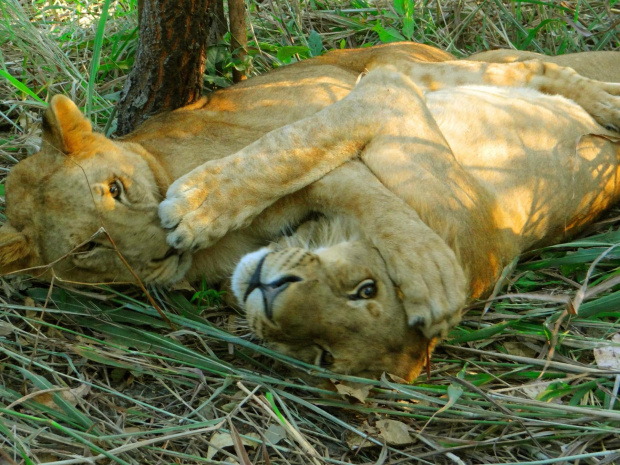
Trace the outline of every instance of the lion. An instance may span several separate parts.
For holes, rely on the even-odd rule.
[[[438,339],[460,320],[460,311],[467,301],[486,295],[505,265],[523,251],[567,237],[581,229],[618,198],[619,144],[612,131],[620,127],[620,85],[596,81],[563,66],[539,60],[503,63],[456,61],[450,54],[427,46],[403,43],[353,51],[338,51],[272,72],[210,95],[196,104],[152,118],[125,138],[113,141],[93,131],[90,123],[67,97],[54,96],[44,116],[42,151],[16,164],[6,180],[7,221],[0,230],[0,273],[20,272],[77,283],[132,282],[136,274],[143,282],[168,285],[182,278],[222,282],[235,272],[231,288],[247,310],[248,322],[258,335],[294,357],[347,374],[373,377],[385,370],[410,380],[415,377]],[[619,69],[618,53],[574,55],[575,66],[582,72]],[[312,235],[323,239],[312,245]]]

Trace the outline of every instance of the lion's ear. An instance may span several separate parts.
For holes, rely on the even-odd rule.
[[[16,230],[7,223],[0,228],[0,275],[6,274],[31,265],[35,257],[35,252],[30,242],[24,234]]]
[[[84,143],[84,138],[92,133],[92,125],[84,116],[75,104],[69,98],[62,95],[55,95],[51,100],[49,106],[44,115],[43,122],[43,140],[62,152],[68,154],[77,151]]]

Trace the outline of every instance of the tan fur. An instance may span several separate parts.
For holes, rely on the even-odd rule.
[[[352,313],[350,328],[331,333],[306,315],[313,295],[294,291],[305,281],[293,282],[277,299],[298,299],[283,316],[330,336],[330,341],[317,341],[305,336],[288,348],[272,334],[281,348],[310,361],[318,345],[353,355],[332,365],[341,372],[374,374],[384,369],[403,376],[413,377],[423,362],[429,342],[460,320],[459,311],[467,298],[483,296],[504,266],[521,251],[574,233],[618,197],[618,143],[591,117],[608,126],[620,126],[620,86],[589,80],[566,68],[538,62],[490,64],[454,60],[449,54],[422,45],[398,44],[354,51],[340,51],[279,70],[216,93],[194,105],[152,119],[122,141],[111,141],[91,131],[89,124],[67,98],[55,96],[47,113],[43,150],[14,167],[7,181],[7,224],[0,229],[1,273],[39,265],[33,274],[44,273],[77,282],[127,282],[133,279],[104,235],[76,249],[103,225],[131,266],[147,282],[167,284],[185,276],[191,280],[206,276],[211,283],[227,279],[242,255],[267,244],[312,213],[354,221],[361,239],[335,245],[341,252],[329,255],[341,265],[341,276],[358,271],[368,256],[367,272],[378,275],[385,299],[367,310],[383,337],[358,328],[362,316]],[[610,56],[592,55],[592,69],[612,67]],[[547,97],[522,87],[572,97],[588,111],[561,97]],[[334,297],[330,315],[342,323],[342,310]],[[317,298],[331,295],[318,285]],[[453,87],[462,84],[482,84],[487,87]],[[518,86],[512,91],[487,85]],[[383,307],[399,317],[387,318]],[[358,85],[357,74],[368,71]]]
[[[602,81],[617,82],[620,75],[620,61],[617,57],[617,52],[607,51],[600,51],[584,53],[574,53],[555,56],[547,56],[537,53],[512,50],[494,50],[475,54],[469,57],[468,60],[489,62],[494,63],[507,63],[520,62],[530,60],[537,60],[555,64],[561,66],[567,66],[573,69],[581,75]]]
[[[399,366],[398,375],[408,378],[415,376],[423,367],[427,347],[430,342],[417,327],[410,327],[396,288],[392,284],[381,255],[364,239],[354,240],[356,225],[323,219],[305,223],[293,238],[246,256],[238,266],[232,280],[234,293],[244,304],[250,329],[262,339],[269,341],[274,349],[310,364],[321,365],[338,372],[372,377]],[[281,283],[255,290],[245,299],[250,277],[263,257],[261,281],[265,283]],[[369,299],[352,299],[361,286],[377,283],[377,294]],[[303,242],[307,232],[307,241],[315,245],[307,247],[294,247],[294,243]],[[265,316],[268,307],[271,317]],[[285,281],[292,276],[296,281]],[[325,360],[326,356],[334,360]],[[273,299],[269,298],[271,290]]]

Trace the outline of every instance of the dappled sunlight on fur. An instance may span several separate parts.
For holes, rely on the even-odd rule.
[[[248,326],[284,353],[349,374],[376,376],[385,370],[410,379],[416,376],[435,342],[460,320],[460,310],[467,300],[486,295],[505,266],[522,251],[563,238],[580,230],[619,197],[619,140],[596,121],[613,127],[620,122],[620,88],[575,75],[571,70],[535,63],[500,66],[454,61],[449,54],[422,45],[398,44],[369,49],[335,52],[261,76],[209,96],[191,106],[152,118],[124,139],[112,141],[94,132],[72,101],[56,95],[46,113],[43,149],[14,167],[7,180],[7,222],[0,230],[0,273],[9,273],[37,266],[32,274],[81,282],[119,282],[134,281],[118,252],[145,282],[168,285],[184,277],[213,284],[227,281],[244,254],[255,253],[241,264],[233,288],[248,307]],[[582,69],[620,68],[617,53],[573,56]],[[258,271],[258,288],[245,293],[262,258],[265,275]],[[103,226],[114,240],[116,249],[104,235],[88,239]],[[540,92],[573,96],[582,106],[558,95],[544,95]],[[263,300],[257,289],[264,284],[269,290]],[[359,73],[371,70],[358,81]]]

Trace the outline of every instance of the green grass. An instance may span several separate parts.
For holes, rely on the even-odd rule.
[[[192,292],[151,290],[153,297],[177,328],[172,332],[137,289],[92,288],[75,290],[57,283],[51,286],[24,278],[0,278],[0,452],[0,463],[63,463],[185,464],[246,462],[238,443],[243,442],[251,464],[354,463],[468,463],[557,463],[608,464],[620,462],[620,378],[617,372],[599,369],[593,351],[620,331],[620,288],[615,284],[620,264],[619,229],[612,213],[611,220],[594,225],[583,239],[528,254],[509,274],[487,310],[483,303],[470,308],[463,322],[433,356],[430,378],[422,376],[412,385],[388,377],[378,380],[347,378],[306,365],[251,342],[243,321],[218,303],[222,296],[201,286]],[[209,52],[206,84],[228,86],[232,67],[246,67],[251,75],[336,48],[359,47],[405,38],[439,46],[459,56],[490,48],[509,47],[553,54],[620,48],[620,1],[543,2],[457,1],[334,2],[281,0],[272,2],[250,2],[250,61],[234,64],[224,42]],[[3,212],[4,178],[12,165],[36,149],[40,135],[40,114],[51,94],[62,93],[71,96],[106,134],[114,131],[114,107],[136,49],[136,2],[127,0],[37,2],[25,9],[15,0],[0,2],[0,220]],[[335,394],[307,384],[297,373],[349,383],[352,395]],[[395,445],[394,436],[381,431],[386,419],[407,430],[411,443]],[[568,302],[578,309],[578,315],[567,315]],[[582,289],[584,301],[575,298]]]

